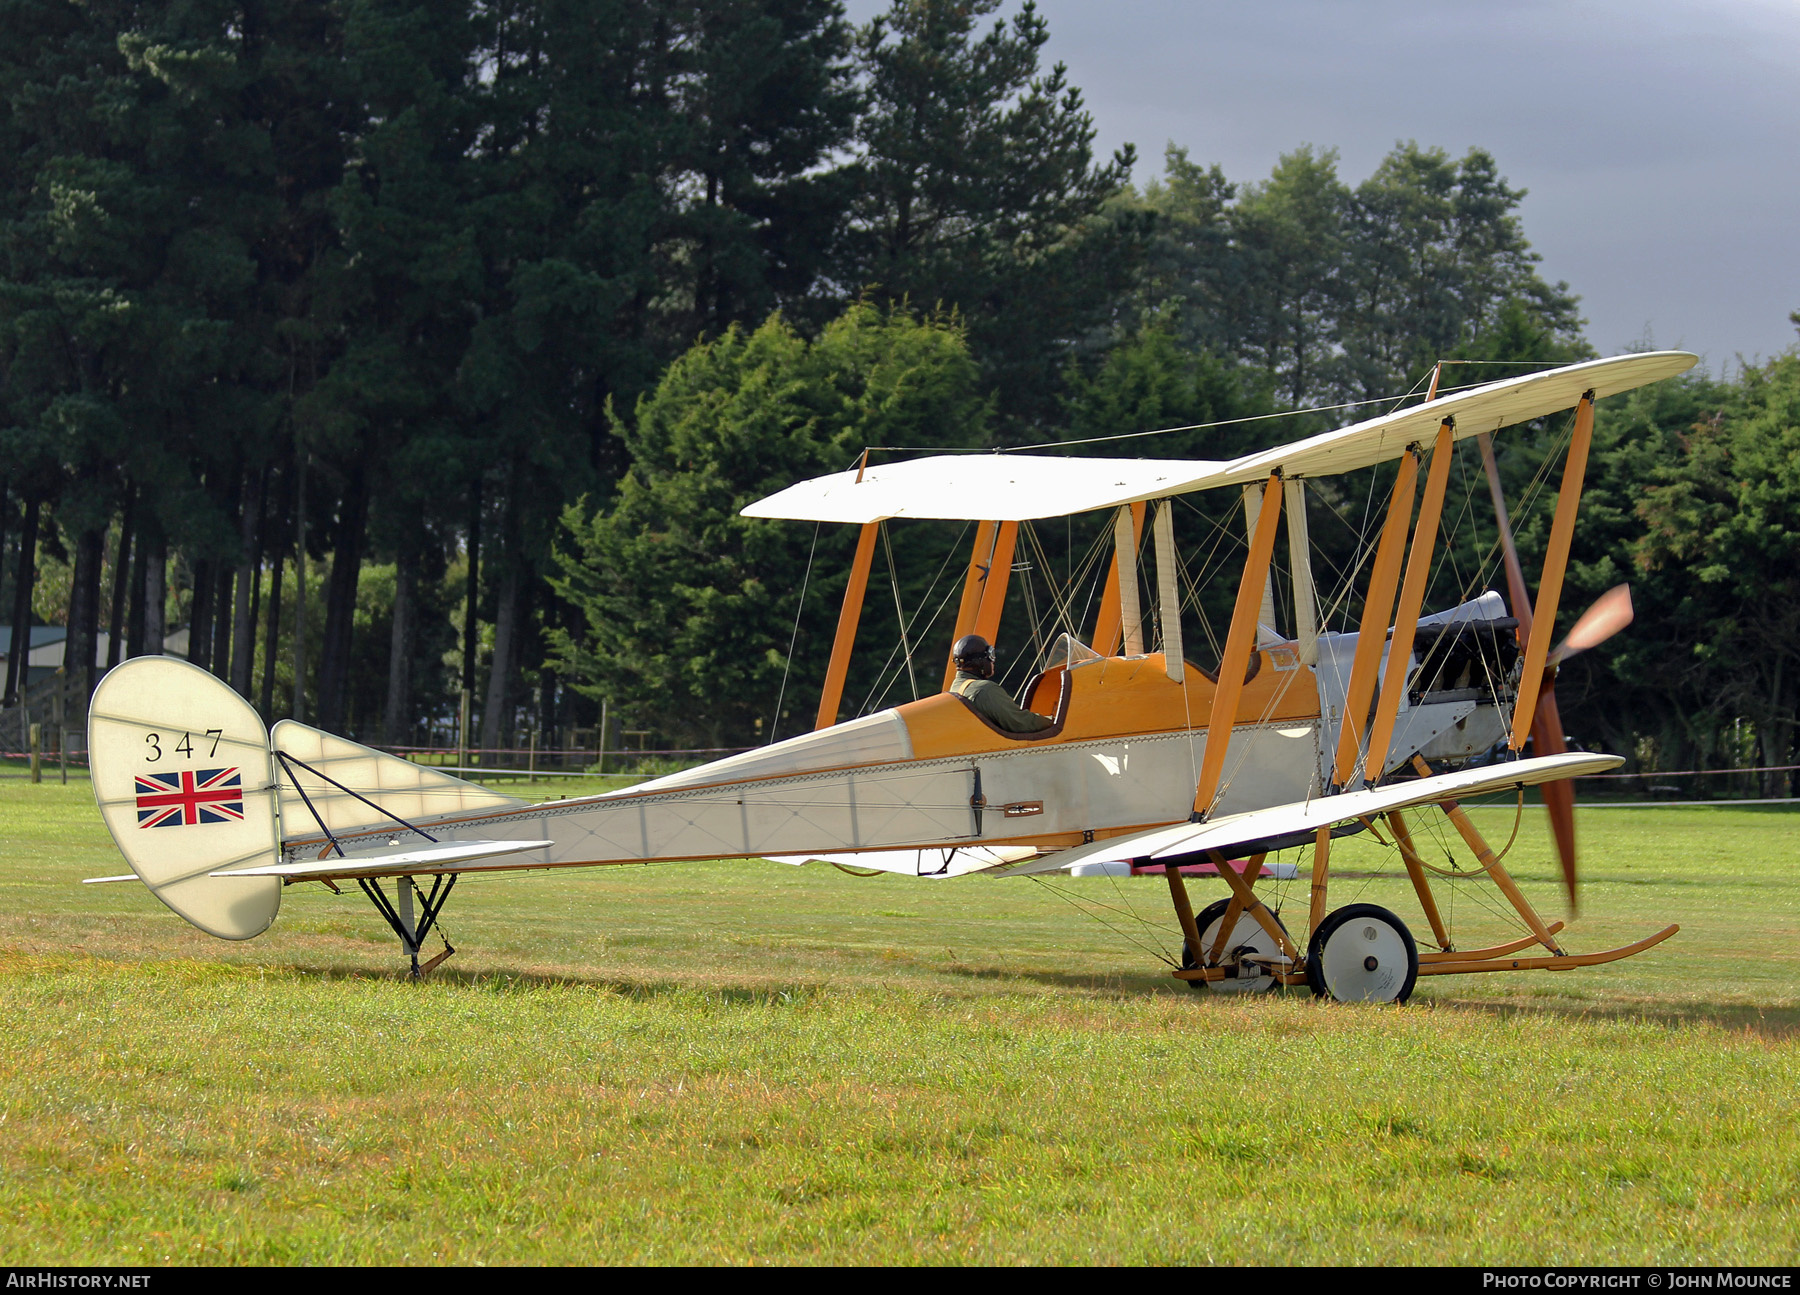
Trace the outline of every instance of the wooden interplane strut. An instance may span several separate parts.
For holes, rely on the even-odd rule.
[[[1178,567],[1173,528],[1173,500],[1165,500],[1157,510],[1154,526],[1154,535],[1157,566],[1158,607],[1166,676],[1178,684],[1185,680],[1185,668]]]
[[[1016,545],[1019,524],[1016,520],[999,523],[989,568],[982,589],[974,630],[991,644],[997,641]]]
[[[1591,390],[1583,395],[1578,405],[1569,449],[1567,454],[1536,604],[1533,609],[1531,631],[1526,643],[1519,693],[1515,706],[1510,744],[1512,750],[1521,750],[1535,715],[1566,571],[1592,437],[1594,397]]]
[[[1292,590],[1295,634],[1301,663],[1316,667],[1318,656],[1317,643],[1318,631],[1315,587],[1312,572],[1310,543],[1307,522],[1305,484],[1303,478],[1283,481],[1284,505],[1286,512],[1290,575]]]
[[[879,522],[873,522],[862,525],[850,576],[846,589],[814,729],[824,729],[836,724],[850,657],[853,649],[874,552]]]
[[[1355,772],[1360,753],[1363,727],[1374,693],[1375,679],[1387,633],[1389,617],[1398,583],[1412,511],[1419,460],[1416,450],[1410,450],[1402,458],[1371,574],[1342,718],[1332,780],[1336,787],[1346,786]]]
[[[1381,779],[1410,669],[1413,642],[1429,578],[1453,454],[1453,424],[1447,420],[1441,425],[1432,453],[1432,459],[1412,541],[1377,706],[1363,768],[1366,782],[1373,784]]]
[[[1508,589],[1508,602],[1517,623],[1515,637],[1523,651],[1531,638],[1533,622],[1530,601],[1514,539],[1490,435],[1484,433],[1477,437],[1495,513]],[[1573,785],[1568,782],[1545,784],[1539,788],[1548,812],[1564,874],[1569,903],[1572,911],[1576,901],[1574,866],[1576,852]],[[1539,680],[1538,702],[1532,707],[1530,734],[1536,755],[1555,754],[1567,749],[1553,685],[1555,666],[1548,666]]]
[[[1243,486],[1242,499],[1246,520],[1246,535],[1253,534],[1256,529],[1264,492],[1262,483],[1253,482]],[[1273,629],[1277,628],[1276,604],[1273,571],[1265,571],[1263,579],[1262,598],[1258,613],[1258,622]]]
[[[1216,686],[1193,810],[1196,821],[1204,817],[1216,799],[1238,706],[1255,641],[1264,582],[1273,553],[1282,500],[1279,474],[1271,474],[1265,489],[1241,579]]]

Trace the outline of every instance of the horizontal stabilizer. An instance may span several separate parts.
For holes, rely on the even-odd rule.
[[[329,880],[424,875],[480,870],[540,868],[548,865],[543,859],[521,860],[504,864],[491,862],[501,856],[543,850],[553,845],[549,840],[519,841],[444,841],[370,854],[355,853],[323,860],[269,865],[222,871],[211,875],[219,876],[271,877],[296,880]]]
[[[1218,850],[1230,856],[1254,845],[1269,848],[1284,838],[1400,809],[1606,772],[1624,763],[1618,756],[1574,752],[1485,766],[1227,816],[1207,822],[1174,824],[1063,851],[1046,860],[1008,869],[1008,875],[1066,870],[1085,863],[1107,860],[1167,860]]]

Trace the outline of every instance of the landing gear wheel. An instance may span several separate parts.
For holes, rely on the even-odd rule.
[[[1328,914],[1310,940],[1306,964],[1307,981],[1315,996],[1350,1002],[1406,1002],[1414,988],[1419,966],[1417,947],[1408,927],[1391,911],[1373,904],[1352,904]]]
[[[1227,962],[1236,962],[1241,954],[1280,955],[1280,946],[1250,914],[1241,912],[1223,951]],[[1241,994],[1266,992],[1278,987],[1278,982],[1269,973],[1211,981],[1187,981],[1188,986],[1196,991],[1209,988],[1216,992]],[[1199,930],[1203,951],[1211,948],[1230,902],[1223,899],[1210,904],[1196,915],[1196,926]],[[1184,938],[1182,950],[1183,969],[1193,969],[1200,964]],[[1277,924],[1286,930],[1278,915],[1274,915]]]

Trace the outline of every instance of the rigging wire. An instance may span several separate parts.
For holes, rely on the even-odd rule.
[[[1375,397],[1329,405],[1310,406],[1258,415],[1248,415],[1199,423],[1091,437],[999,447],[888,446],[874,445],[865,448],[870,451],[946,453],[1014,453],[1078,445],[1102,443],[1247,424],[1380,405],[1397,406],[1418,393],[1425,380],[1421,379],[1408,391],[1397,396]],[[1440,387],[1437,398],[1488,384],[1479,382]]]
[[[1310,406],[1258,415],[1248,415],[1199,423],[1091,437],[998,447],[969,447],[870,445],[864,451],[944,454],[959,453],[985,453],[1002,454],[1119,441],[1283,419],[1299,418],[1306,415],[1383,405],[1397,406],[1416,395],[1429,378],[1428,373],[1406,392],[1396,396],[1373,397],[1329,405]],[[1436,399],[1489,384],[1482,381],[1439,387]],[[1444,361],[1443,364],[1505,364],[1526,362],[1485,361]]]
[[[901,601],[897,568],[892,549],[889,526],[885,520],[878,524],[890,573],[890,580],[896,611],[896,620],[899,627],[900,645],[904,653],[906,670],[913,699],[918,700],[920,696],[914,666],[914,658],[907,632],[907,624]]]
[[[1041,876],[1030,875],[1031,879],[1050,892],[1068,903],[1077,910],[1132,944],[1173,968],[1179,964],[1164,951],[1144,943],[1126,930],[1122,930],[1082,905],[1079,901]],[[1141,922],[1146,921],[1134,913],[1130,915]]]
[[[931,595],[961,548],[971,523],[965,522],[921,599],[921,607],[903,627],[903,639],[916,623]],[[898,673],[884,685],[883,681],[901,645],[896,642],[876,673],[875,680],[858,713],[869,714],[873,704],[885,701],[887,694],[898,681]],[[956,591],[954,583],[924,626],[927,632],[935,625],[950,597]]]
[[[784,664],[783,674],[773,717],[769,726],[768,744],[774,744],[781,716],[786,687],[791,673],[794,649],[816,552],[816,547],[822,523],[816,522],[800,593],[796,603],[795,617],[790,636],[790,643]]]

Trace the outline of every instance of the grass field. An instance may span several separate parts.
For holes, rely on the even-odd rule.
[[[1674,920],[1683,933],[1637,959],[1586,971],[1426,979],[1406,1009],[1322,1005],[1299,993],[1251,1000],[1186,990],[1131,940],[1173,948],[1161,881],[920,881],[751,862],[621,869],[464,882],[445,916],[458,955],[426,984],[405,981],[393,938],[360,896],[293,887],[270,934],[237,946],[195,932],[134,885],[80,887],[79,877],[124,871],[81,782],[35,786],[11,776],[0,795],[0,1263],[784,1261],[788,1262],[1793,1263],[1800,1259],[1800,814],[1754,809],[1598,810],[1585,815],[1583,913],[1564,938],[1581,951],[1626,942]],[[1364,898],[1416,916],[1404,879],[1375,846],[1346,840],[1334,852],[1334,905]],[[1509,864],[1545,910],[1561,915],[1540,810],[1529,810]],[[1467,947],[1512,935],[1482,891],[1457,887],[1458,942]],[[1304,924],[1305,880],[1278,887],[1293,926]],[[1513,813],[1477,810],[1483,830],[1504,841]],[[1104,913],[1118,933],[1080,913],[1070,899],[1136,911]]]

